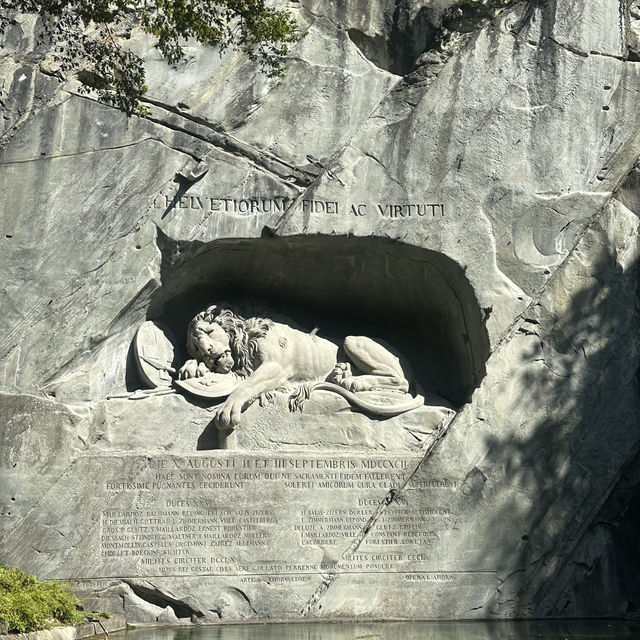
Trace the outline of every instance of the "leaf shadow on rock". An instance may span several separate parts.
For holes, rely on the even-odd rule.
[[[578,247],[553,276],[538,301],[531,306],[513,338],[493,355],[494,362],[477,403],[476,419],[481,421],[484,455],[480,453],[472,471],[481,470],[484,480],[472,508],[490,548],[483,549],[483,556],[493,558],[498,569],[498,585],[483,606],[484,614],[518,616],[583,616],[623,614],[629,608],[628,601],[640,603],[640,583],[637,577],[640,561],[637,542],[615,535],[620,524],[635,532],[640,523],[637,494],[640,434],[638,384],[638,267],[636,259],[627,259],[635,238],[622,245],[597,223],[593,225]],[[604,552],[627,562],[602,567],[599,558]]]

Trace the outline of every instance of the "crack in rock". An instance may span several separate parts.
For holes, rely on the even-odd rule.
[[[433,432],[437,434],[425,448],[423,457],[417,464],[401,486],[390,490],[381,500],[376,510],[362,528],[342,556],[343,561],[348,562],[349,556],[356,552],[370,531],[399,493],[407,486],[423,464],[431,457],[435,450],[446,434],[450,425],[454,422],[455,416],[451,415],[443,419]],[[335,565],[335,571],[326,575],[321,583],[307,602],[300,615],[306,618],[316,605],[319,609],[323,606],[318,604],[340,573],[341,564],[339,560]]]
[[[216,127],[204,119],[185,114],[166,104],[148,99],[144,102],[154,106],[154,111],[146,118],[150,121],[175,131],[188,134],[212,145],[226,152],[249,161],[257,167],[279,178],[303,187],[308,187],[315,177],[315,173],[305,171],[266,151],[257,149],[222,132]]]

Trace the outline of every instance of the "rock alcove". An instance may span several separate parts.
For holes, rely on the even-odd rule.
[[[157,241],[162,253],[162,286],[152,300],[147,317],[162,322],[171,330],[180,344],[184,343],[187,324],[194,315],[213,302],[223,300],[258,306],[290,319],[299,328],[308,331],[316,330],[320,336],[341,339],[348,335],[362,335],[383,339],[404,354],[411,364],[417,381],[425,390],[443,397],[456,406],[464,405],[484,375],[484,365],[489,353],[489,344],[481,310],[462,268],[444,254],[377,237],[316,236],[223,240],[207,243],[175,241],[161,233]]]

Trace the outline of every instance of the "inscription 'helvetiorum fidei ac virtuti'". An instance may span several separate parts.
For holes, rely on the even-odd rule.
[[[198,211],[206,213],[212,213],[249,216],[263,214],[281,214],[295,206],[295,211],[305,214],[326,215],[352,215],[358,217],[374,216],[393,219],[416,218],[432,219],[445,217],[445,207],[444,203],[406,202],[363,202],[345,203],[321,199],[301,199],[297,201],[287,196],[235,198],[201,195],[188,195],[176,196],[162,195],[154,198],[153,207],[167,211],[172,209]]]

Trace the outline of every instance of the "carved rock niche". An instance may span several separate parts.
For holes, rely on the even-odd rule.
[[[313,393],[300,411],[291,411],[287,391],[270,393],[243,409],[240,425],[222,424],[215,419],[216,400],[206,402],[182,389],[189,401],[210,408],[214,417],[198,441],[198,449],[226,448],[243,450],[312,448],[416,450],[468,400],[482,378],[489,351],[488,338],[474,293],[460,265],[440,253],[380,238],[317,236],[223,240],[210,243],[178,242],[162,235],[158,240],[162,253],[162,288],[155,294],[147,318],[167,328],[178,346],[175,364],[177,369],[190,357],[185,348],[188,323],[210,305],[228,301],[246,316],[266,318],[342,345],[347,336],[362,336],[382,341],[405,359],[411,370],[413,394],[425,396],[424,405],[400,415],[389,417],[357,407],[335,393],[321,390]]]

